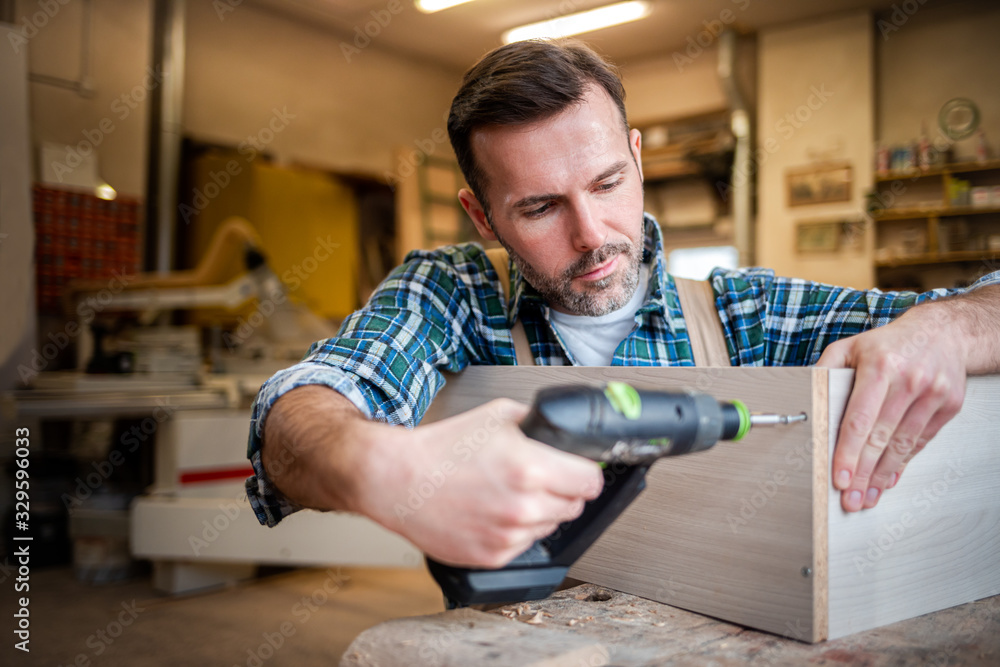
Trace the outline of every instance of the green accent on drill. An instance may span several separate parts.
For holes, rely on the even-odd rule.
[[[735,440],[740,440],[749,432],[751,425],[750,412],[747,407],[742,401],[734,400],[732,402],[740,416],[740,427],[734,439]]]
[[[605,395],[611,404],[615,411],[623,415],[626,419],[635,420],[640,418],[642,409],[640,396],[636,389],[626,383],[622,382],[613,381],[608,382],[604,390]]]
[[[657,446],[662,448],[666,448],[670,446],[671,442],[670,438],[666,437],[662,437],[649,440],[649,444],[653,446]]]

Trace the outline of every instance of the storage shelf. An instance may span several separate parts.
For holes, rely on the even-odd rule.
[[[970,162],[954,163],[938,167],[934,167],[924,170],[918,168],[892,171],[880,175],[876,174],[875,183],[891,182],[897,180],[913,179],[951,174],[959,174],[1000,169],[1000,159],[981,162],[974,161]]]
[[[912,207],[893,209],[888,209],[873,217],[877,220],[882,221],[931,218],[929,217],[944,217],[981,214],[1000,213],[1000,206],[992,206],[980,207],[968,205],[963,206],[919,207]]]
[[[1000,259],[1000,251],[977,250],[979,251],[955,251],[944,253],[926,253],[888,258],[876,261],[875,266],[881,268],[904,266],[940,264],[963,262],[988,261]]]

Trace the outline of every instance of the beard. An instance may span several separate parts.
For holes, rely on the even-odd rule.
[[[608,244],[586,253],[558,276],[552,277],[544,275],[528,263],[505,242],[494,230],[497,240],[506,250],[524,278],[550,306],[557,306],[571,314],[595,317],[605,315],[621,308],[630,301],[639,283],[642,252],[639,248],[628,242]],[[611,257],[621,254],[625,263],[611,274],[599,280],[591,281],[583,289],[573,288],[573,278],[592,271]]]

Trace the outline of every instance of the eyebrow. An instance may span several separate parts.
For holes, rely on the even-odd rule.
[[[550,201],[561,197],[557,194],[540,194],[525,197],[512,204],[512,208],[526,208]],[[593,186],[608,178],[626,167],[629,162],[622,160],[613,164],[607,169],[591,180],[587,187]]]

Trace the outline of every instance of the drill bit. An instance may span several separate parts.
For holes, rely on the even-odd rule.
[[[751,414],[750,419],[751,427],[756,426],[766,426],[785,425],[800,422],[805,422],[808,416],[804,412],[796,415],[761,414],[757,413]]]

